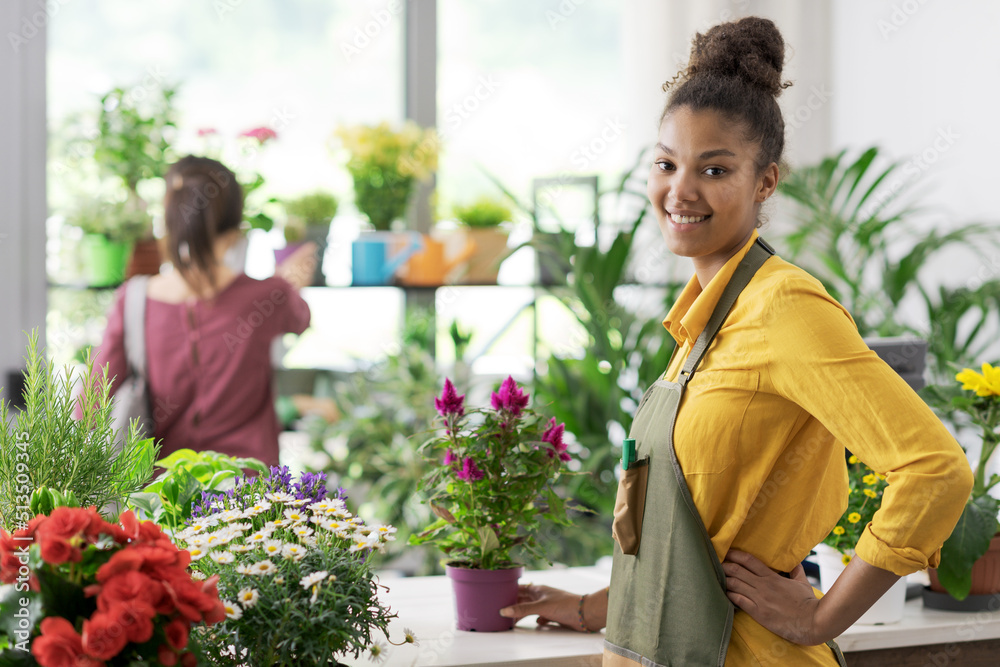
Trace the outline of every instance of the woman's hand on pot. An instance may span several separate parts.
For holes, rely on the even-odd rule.
[[[306,242],[276,267],[275,275],[284,279],[296,289],[300,289],[311,284],[318,260],[317,253],[317,245],[312,242]]]
[[[746,552],[732,550],[727,554],[722,566],[727,578],[727,597],[738,607],[747,613],[762,626],[782,637],[797,644],[810,645],[822,643],[819,639],[824,633],[817,627],[816,617],[819,603],[800,563],[791,571],[789,579],[778,574],[757,558]]]
[[[537,625],[556,624],[577,631],[582,631],[579,620],[579,611],[580,595],[546,586],[528,584],[519,586],[517,604],[501,609],[500,615],[518,620],[527,616],[538,614]],[[585,609],[588,630],[594,630],[605,626],[606,619],[606,606],[601,610],[588,604]],[[606,596],[602,593],[598,596],[588,595],[588,602],[593,596],[598,603],[601,597],[606,601]]]

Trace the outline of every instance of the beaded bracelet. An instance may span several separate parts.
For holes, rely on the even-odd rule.
[[[581,631],[589,633],[593,632],[587,628],[584,617],[584,613],[583,608],[586,594],[581,595],[578,605],[578,619]]]

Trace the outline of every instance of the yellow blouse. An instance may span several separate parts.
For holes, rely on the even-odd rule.
[[[940,547],[959,518],[972,486],[971,469],[965,454],[937,417],[894,371],[864,344],[849,313],[807,272],[775,256],[767,260],[742,293],[685,391],[675,426],[674,442],[679,462],[720,561],[731,548],[750,553],[777,571],[790,571],[832,530],[847,506],[848,487],[844,447],[888,480],[881,505],[856,546],[856,555],[872,565],[903,575],[939,565]],[[680,347],[665,376],[673,381],[737,266],[757,237],[757,233],[719,272],[704,289],[693,276],[663,322]],[[727,665],[836,665],[827,646],[804,647],[782,640],[737,608]]]

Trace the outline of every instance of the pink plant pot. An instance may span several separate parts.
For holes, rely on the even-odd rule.
[[[456,610],[457,629],[466,631],[493,632],[512,630],[515,620],[501,616],[498,610],[516,603],[518,591],[518,581],[523,572],[523,567],[499,570],[485,570],[456,567],[446,564],[446,574],[452,580]]]

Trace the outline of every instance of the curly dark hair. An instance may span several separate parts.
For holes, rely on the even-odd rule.
[[[736,21],[716,25],[703,34],[699,33],[694,37],[688,66],[663,85],[664,92],[670,90],[670,95],[659,121],[681,106],[696,111],[706,109],[715,111],[745,127],[745,139],[759,144],[760,148],[755,165],[759,174],[772,162],[781,165],[784,146],[784,120],[776,99],[784,89],[792,85],[791,81],[781,82],[785,46],[780,31],[771,20],[758,17],[746,17]]]

